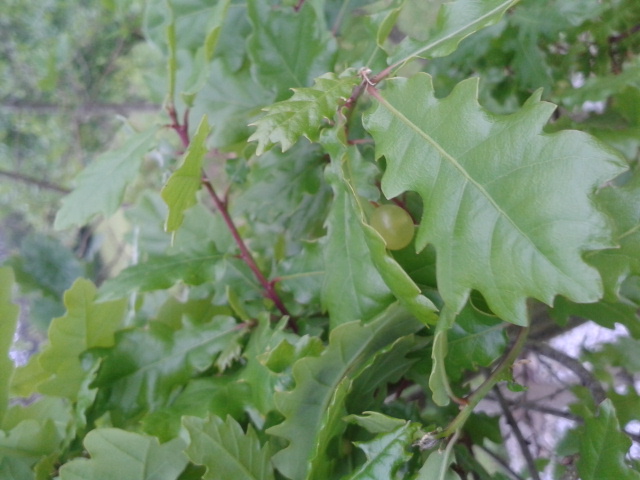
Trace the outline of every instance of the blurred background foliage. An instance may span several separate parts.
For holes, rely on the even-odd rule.
[[[57,232],[53,230],[53,220],[63,195],[72,189],[74,176],[100,153],[117,143],[120,131],[132,124],[149,122],[160,108],[161,100],[148,88],[150,72],[155,69],[157,53],[144,39],[141,30],[144,2],[140,0],[8,0],[3,3],[0,19],[0,257],[14,267],[24,294],[23,305],[34,324],[45,330],[50,319],[63,313],[62,294],[78,276],[100,279],[108,273],[96,252],[100,241],[93,232],[95,226],[77,231]]]

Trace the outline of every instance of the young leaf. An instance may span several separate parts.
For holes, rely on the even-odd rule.
[[[344,480],[370,480],[386,478],[393,479],[399,467],[405,463],[411,458],[411,454],[407,450],[415,439],[416,435],[419,430],[419,425],[414,423],[406,422],[404,425],[388,433],[383,433],[378,435],[372,440],[365,442],[356,442],[356,444],[365,454],[367,458],[366,462],[362,465]]]
[[[160,445],[156,438],[113,428],[104,428],[90,431],[85,438],[83,443],[91,458],[80,458],[67,463],[60,468],[60,480],[113,480],[117,479],[138,480],[177,480],[187,463],[187,459],[184,453],[185,443],[180,437]]]
[[[14,333],[17,325],[19,311],[19,307],[12,302],[12,292],[14,284],[14,278],[12,270],[3,266],[0,270],[0,425],[1,425],[8,405],[9,395],[9,389],[14,370],[14,363],[9,355],[13,340]]]
[[[64,397],[75,400],[82,385],[89,374],[83,365],[80,356],[86,350],[97,347],[111,347],[114,343],[114,333],[120,327],[126,308],[126,300],[96,303],[96,288],[90,281],[79,278],[64,296],[64,301],[67,311],[65,315],[52,321],[49,330],[49,344],[39,355],[39,363],[43,370],[48,373],[49,378],[38,386],[38,391],[45,394]]]
[[[269,429],[268,433],[282,437],[289,441],[289,445],[274,455],[273,463],[284,475],[293,480],[327,478],[331,471],[331,464],[326,452],[330,440],[345,428],[342,418],[344,414],[344,402],[354,378],[381,353],[398,339],[421,329],[421,324],[397,305],[393,306],[366,325],[354,322],[341,325],[331,331],[329,345],[320,357],[303,358],[294,364],[293,373],[296,384],[294,391],[276,394],[276,405],[286,418],[283,423]]]
[[[195,374],[204,371],[214,363],[217,355],[238,336],[243,334],[233,318],[218,316],[206,324],[196,325],[187,324],[177,331],[166,325],[151,321],[148,327],[121,331],[116,336],[116,344],[104,360],[92,386],[105,389],[108,396],[109,408],[120,411],[126,415],[130,415],[164,406],[176,387],[183,384]]]
[[[8,409],[0,431],[0,458],[17,460],[13,464],[20,464],[31,467],[44,458],[51,455],[58,456],[61,452],[63,445],[70,441],[69,435],[73,428],[73,421],[69,406],[63,399],[50,397],[43,397],[28,406],[15,405]],[[1,469],[0,474],[5,472]]]
[[[306,88],[293,88],[294,93],[292,97],[265,108],[266,114],[253,124],[258,128],[250,137],[248,141],[258,141],[257,155],[260,155],[277,143],[281,144],[283,152],[287,150],[303,136],[312,141],[317,141],[319,132],[325,120],[331,120],[336,113],[340,105],[348,98],[359,79],[356,75],[347,75],[346,73],[338,77],[331,72],[316,78],[314,86]]]
[[[126,297],[135,292],[145,292],[170,288],[180,282],[190,285],[199,285],[212,279],[213,275],[211,271],[216,260],[220,259],[221,255],[213,253],[196,255],[186,254],[153,257],[142,263],[129,267],[113,278],[106,281],[100,288],[100,301]]]
[[[181,166],[171,175],[161,192],[162,197],[169,208],[169,212],[165,226],[166,231],[172,232],[178,229],[182,223],[185,210],[196,204],[196,194],[202,184],[202,174],[201,169],[203,159],[207,151],[206,144],[207,137],[211,129],[206,116],[203,117],[187,150],[184,155]]]
[[[608,398],[599,406],[599,414],[595,417],[586,419],[579,442],[579,449],[580,455],[577,467],[581,480],[596,480],[606,478],[614,478],[622,480],[640,480],[640,474],[625,464],[625,457],[631,445],[631,441],[625,434],[621,432],[614,408],[611,402]]]
[[[435,29],[425,43],[408,37],[401,43],[398,49],[389,60],[394,65],[400,64],[416,56],[433,58],[447,55],[453,52],[464,38],[483,28],[496,23],[509,8],[520,0],[458,0],[453,2],[443,4],[439,12]]]
[[[125,141],[121,147],[101,155],[78,175],[76,188],[62,200],[62,205],[56,216],[54,227],[59,230],[86,224],[94,215],[101,213],[107,217],[113,214],[121,204],[126,186],[134,180],[140,167],[143,157],[152,147],[158,127],[153,127],[143,132],[133,135]]]
[[[394,79],[389,82],[383,96],[374,91],[377,101],[372,112],[365,117],[365,125],[376,141],[376,156],[385,156],[388,166],[382,180],[383,191],[389,199],[407,190],[417,191],[423,199],[423,215],[416,241],[417,249],[433,242],[437,252],[438,285],[443,299],[456,313],[463,307],[471,289],[479,289],[493,312],[503,319],[519,325],[527,324],[525,301],[530,296],[551,304],[555,295],[562,294],[578,302],[593,302],[601,296],[602,284],[597,271],[582,260],[583,251],[610,247],[611,243],[607,220],[589,198],[597,187],[624,170],[625,164],[617,154],[585,133],[569,131],[548,135],[540,133],[554,106],[540,101],[540,92],[533,95],[517,113],[507,116],[492,115],[477,104],[478,79],[464,81],[444,100],[434,98],[431,76],[419,74],[409,79]]]
[[[218,417],[210,417],[206,420],[195,417],[184,417],[183,424],[189,433],[190,441],[187,454],[192,462],[208,467],[203,480],[272,480],[274,476],[273,468],[270,463],[269,448],[262,446],[253,428],[249,425],[247,432],[243,432],[242,428],[231,416],[224,421]]]
[[[312,79],[333,70],[333,59],[336,48],[335,40],[326,27],[324,17],[310,2],[304,2],[297,12],[291,7],[273,8],[268,1],[261,0],[248,0],[248,14],[253,27],[253,32],[247,42],[248,53],[254,66],[259,82],[266,87],[276,91],[277,100],[281,100],[292,87],[308,87]]]

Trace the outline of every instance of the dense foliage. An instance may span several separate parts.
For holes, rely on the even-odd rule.
[[[452,2],[410,0],[190,1],[149,0],[141,29],[161,60],[147,73],[154,90],[166,92],[164,107],[150,126],[131,125],[126,135],[82,170],[57,211],[55,228],[69,232],[106,217],[128,226],[119,251],[129,265],[102,283],[79,277],[63,295],[65,313],[50,322],[46,344],[26,365],[15,367],[9,356],[19,310],[12,300],[12,286],[33,287],[39,275],[26,275],[21,257],[0,270],[0,479],[142,479],[488,479],[525,478],[640,479],[638,459],[629,453],[639,412],[640,196],[640,4],[634,0],[456,0]],[[551,453],[533,449],[515,416],[528,384],[513,363],[522,358],[549,358],[579,377],[565,406],[528,402],[526,408],[569,419],[571,424]],[[587,319],[625,332],[615,341],[583,353],[591,368],[546,343],[551,336]],[[65,266],[60,283],[83,270],[57,248],[51,267]],[[500,410],[480,412],[479,403],[492,399]],[[508,428],[516,439],[515,450],[504,450]],[[50,295],[60,295],[59,283],[51,276]]]

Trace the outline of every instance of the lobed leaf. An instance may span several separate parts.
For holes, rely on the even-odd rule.
[[[375,92],[377,101],[372,111],[365,116],[365,125],[376,141],[376,156],[387,158],[387,169],[382,180],[382,190],[389,199],[409,189],[418,192],[423,200],[423,215],[416,240],[418,250],[432,242],[436,249],[439,290],[445,302],[457,313],[464,305],[472,288],[481,291],[493,313],[519,326],[527,323],[525,300],[530,296],[551,305],[555,295],[562,294],[577,302],[594,302],[602,295],[602,285],[598,272],[581,258],[585,251],[605,248],[613,245],[607,219],[594,205],[591,196],[603,183],[623,171],[625,164],[617,154],[586,134],[569,130],[546,136],[541,131],[554,106],[540,101],[540,92],[534,94],[517,113],[506,116],[492,115],[477,104],[477,78],[464,81],[445,99],[435,99],[430,76],[419,74],[411,78],[390,80],[383,95]]]
[[[172,232],[178,229],[183,221],[185,211],[196,204],[196,194],[202,184],[202,161],[207,152],[206,143],[207,137],[211,129],[205,114],[202,119],[184,155],[181,165],[170,177],[161,192],[161,196],[170,209],[165,226],[166,231]]]
[[[60,467],[60,480],[119,480],[123,479],[132,480],[177,480],[188,462],[184,453],[185,443],[180,437],[160,445],[156,438],[113,428],[103,428],[90,431],[85,438],[83,443],[91,458],[82,458],[73,460]]]
[[[96,303],[96,287],[88,280],[78,279],[64,295],[64,301],[67,311],[65,315],[52,321],[48,332],[49,344],[41,352],[37,358],[41,368],[47,375],[47,379],[38,384],[38,391],[45,394],[77,400],[80,389],[89,377],[90,373],[82,361],[81,354],[89,349],[99,347],[106,348],[114,345],[114,334],[121,325],[126,309],[126,300],[121,300],[102,303]]]
[[[619,290],[622,283],[629,275],[640,275],[640,174],[636,171],[631,179],[621,187],[609,186],[601,190],[597,198],[600,203],[616,222],[617,231],[615,237],[618,244],[617,248],[595,252],[587,257],[588,261],[599,269],[603,277],[605,288],[605,299],[612,303],[619,300]]]
[[[306,479],[324,479],[331,473],[332,463],[326,451],[330,441],[346,427],[342,419],[345,414],[344,403],[349,392],[351,383],[359,374],[375,361],[375,357],[393,344],[396,340],[420,329],[422,325],[396,304],[367,324],[353,322],[341,325],[331,331],[329,345],[320,357],[302,358],[294,364],[293,373],[296,385],[291,392],[277,393],[275,398],[277,407],[286,417],[282,423],[269,429],[268,433],[285,438],[290,444],[273,456],[274,465],[287,477],[293,480]]]
[[[122,146],[101,155],[82,171],[76,178],[77,185],[73,191],[64,198],[56,216],[54,227],[59,230],[86,224],[91,218],[100,213],[107,217],[113,214],[121,204],[126,186],[135,179],[141,164],[143,157],[152,147],[159,127],[153,127],[143,132],[134,134],[125,141]]]
[[[315,83],[312,87],[304,88],[293,88],[294,93],[291,98],[274,104],[264,109],[267,113],[253,124],[257,128],[248,141],[258,141],[257,155],[260,155],[277,143],[281,144],[283,152],[289,149],[303,136],[313,142],[318,140],[319,132],[326,120],[331,121],[342,103],[348,98],[360,79],[354,75],[349,75],[345,73],[339,77],[332,73],[325,74],[315,79]]]
[[[335,40],[326,27],[324,16],[311,2],[304,2],[297,11],[290,7],[274,8],[265,0],[248,0],[247,8],[253,31],[247,41],[247,50],[255,70],[256,77],[261,84],[276,93],[277,100],[281,100],[291,88],[307,87],[314,78],[333,70],[333,59],[336,49]]]
[[[120,272],[117,276],[106,281],[100,288],[100,300],[107,300],[127,297],[134,292],[146,292],[170,288],[180,282],[190,285],[199,285],[213,278],[212,270],[214,262],[220,259],[222,255],[215,253],[201,254],[197,255],[183,254],[152,257],[143,263],[131,266]]]
[[[247,432],[243,432],[242,427],[231,417],[227,417],[226,422],[216,416],[205,419],[194,417],[184,417],[183,424],[189,433],[190,443],[186,453],[192,462],[207,467],[207,471],[203,477],[204,480],[274,480],[274,473],[270,461],[270,452],[268,446],[262,446],[253,428],[249,425]]]
[[[620,429],[615,410],[611,401],[608,399],[600,404],[598,416],[587,418],[579,439],[579,451],[580,455],[577,465],[578,472],[582,480],[593,480],[607,478],[615,478],[623,480],[633,480],[640,479],[640,474],[625,464],[625,457],[631,445],[631,441]]]
[[[188,381],[192,376],[209,368],[215,361],[218,354],[223,351],[228,344],[245,333],[231,317],[219,316],[206,324],[185,324],[182,329],[176,331],[167,325],[152,321],[147,328],[133,329],[121,331],[116,335],[116,344],[104,359],[95,380],[91,386],[104,389],[108,400],[108,407],[121,412],[127,416],[164,406],[176,388]]]
[[[411,454],[407,449],[413,442],[419,430],[418,424],[405,422],[405,424],[388,433],[381,433],[371,440],[366,442],[356,442],[356,445],[365,453],[367,460],[356,470],[343,480],[375,480],[385,478],[393,478],[400,466],[404,464],[411,458]]]
[[[421,41],[408,37],[401,43],[398,49],[390,58],[389,62],[395,65],[401,64],[416,56],[429,58],[445,56],[453,52],[461,41],[468,36],[481,29],[496,23],[509,8],[516,4],[520,0],[459,0],[448,3],[444,3],[439,11],[435,27],[426,41]]]

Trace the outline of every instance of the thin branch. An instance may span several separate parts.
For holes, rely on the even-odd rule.
[[[547,344],[541,343],[533,343],[528,347],[533,351],[553,360],[562,365],[575,374],[579,379],[583,386],[587,387],[590,391],[597,405],[606,399],[606,394],[603,388],[597,380],[592,374],[581,362],[553,348]]]
[[[273,301],[275,305],[282,314],[290,317],[291,316],[286,307],[275,290],[274,282],[268,281],[258,266],[239,233],[224,203],[216,193],[209,179],[203,173],[203,183],[210,195],[217,209],[222,216],[225,223],[241,252],[240,256],[251,270],[256,278],[263,288],[265,297]],[[290,322],[290,326],[295,332],[295,325]]]
[[[458,414],[444,430],[436,435],[439,438],[444,438],[451,435],[462,427],[477,405],[489,392],[503,376],[504,372],[511,367],[522,351],[527,339],[529,330],[527,326],[520,329],[513,345],[507,354],[502,359],[498,365],[482,384],[471,394],[467,398],[467,405],[462,408]]]
[[[509,406],[497,385],[493,389],[497,398],[506,420],[515,436],[528,467],[531,477],[535,480],[541,480],[536,467],[535,462],[529,449],[527,441],[525,440],[516,420],[515,419],[512,414]]]
[[[478,444],[474,446],[479,448],[490,456],[505,469],[509,475],[510,475],[516,480],[524,480],[524,478],[517,474],[505,460],[494,452],[482,445],[483,444]]]
[[[234,240],[240,251],[240,258],[247,264],[262,287],[266,298],[270,299],[282,314],[289,317],[289,322],[288,326],[295,332],[297,332],[297,327],[286,307],[275,289],[275,282],[267,280],[246,245],[228,211],[226,199],[224,201],[218,195],[209,179],[204,171],[202,173],[202,183],[212,199],[216,208],[221,215]],[[171,105],[167,109],[172,122],[170,126],[178,134],[185,149],[189,146],[190,140],[188,129],[188,111],[185,111],[182,122],[178,121],[178,116],[175,108]]]
[[[71,190],[56,184],[52,183],[19,173],[0,169],[0,176],[4,176],[28,184],[34,185],[44,189],[46,189],[58,192],[64,194],[70,193]]]

